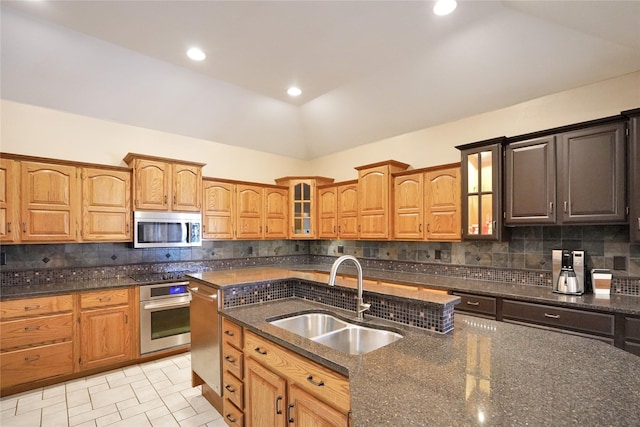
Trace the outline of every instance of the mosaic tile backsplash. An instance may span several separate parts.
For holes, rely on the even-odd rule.
[[[281,280],[279,281],[261,282],[224,289],[224,308],[228,308],[270,301],[292,297],[296,297],[334,307],[354,311],[357,303],[357,293],[354,289],[343,288],[338,286],[332,287],[305,280]],[[448,333],[454,330],[454,303],[445,307],[423,301],[405,299],[375,294],[365,291],[363,295],[366,302],[371,303],[371,307],[366,313],[367,315],[441,333]]]
[[[613,271],[612,292],[630,295],[640,295],[640,244],[629,243],[629,226],[569,226],[563,227],[541,226],[509,229],[509,240],[504,242],[422,242],[327,240],[305,241],[204,241],[202,247],[182,249],[134,249],[127,243],[4,245],[0,249],[7,256],[7,265],[0,267],[0,284],[43,283],[64,280],[87,280],[123,276],[152,271],[171,271],[178,270],[199,271],[256,266],[309,263],[330,263],[342,253],[357,256],[366,268],[423,273],[427,274],[551,287],[551,250],[558,248],[586,250],[587,269],[606,268]]]

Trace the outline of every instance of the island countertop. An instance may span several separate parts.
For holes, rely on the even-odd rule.
[[[364,355],[353,356],[342,353],[269,324],[266,320],[307,311],[330,311],[340,316],[353,318],[354,313],[295,298],[222,310],[222,315],[250,330],[302,355],[349,376],[351,391],[351,403],[355,426],[435,426],[540,425],[607,425],[624,426],[637,425],[640,412],[640,357],[596,340],[528,327],[456,314],[454,333],[444,335],[364,316],[369,325],[388,325],[404,335],[403,339]]]

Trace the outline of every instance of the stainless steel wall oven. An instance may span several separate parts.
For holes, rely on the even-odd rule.
[[[144,354],[179,346],[189,344],[191,340],[190,327],[190,297],[187,281],[145,285],[139,286],[140,294],[140,353]]]

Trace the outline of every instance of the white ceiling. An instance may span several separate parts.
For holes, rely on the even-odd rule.
[[[312,159],[348,148],[522,102],[537,97],[640,70],[640,1],[460,1],[454,14],[440,18],[431,12],[434,1],[1,1],[1,98],[302,159]],[[193,44],[207,52],[207,60],[198,64],[187,59],[184,51]],[[302,87],[303,96],[293,100],[284,93],[291,83]]]

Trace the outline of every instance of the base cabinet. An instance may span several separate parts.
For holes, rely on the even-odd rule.
[[[246,358],[245,363],[245,425],[251,427],[303,426],[308,427],[330,427],[347,426],[350,416],[350,406],[349,383],[347,378],[250,332],[245,331],[244,353]]]
[[[625,319],[625,328],[624,349],[629,352],[640,356],[640,318],[627,316]]]

